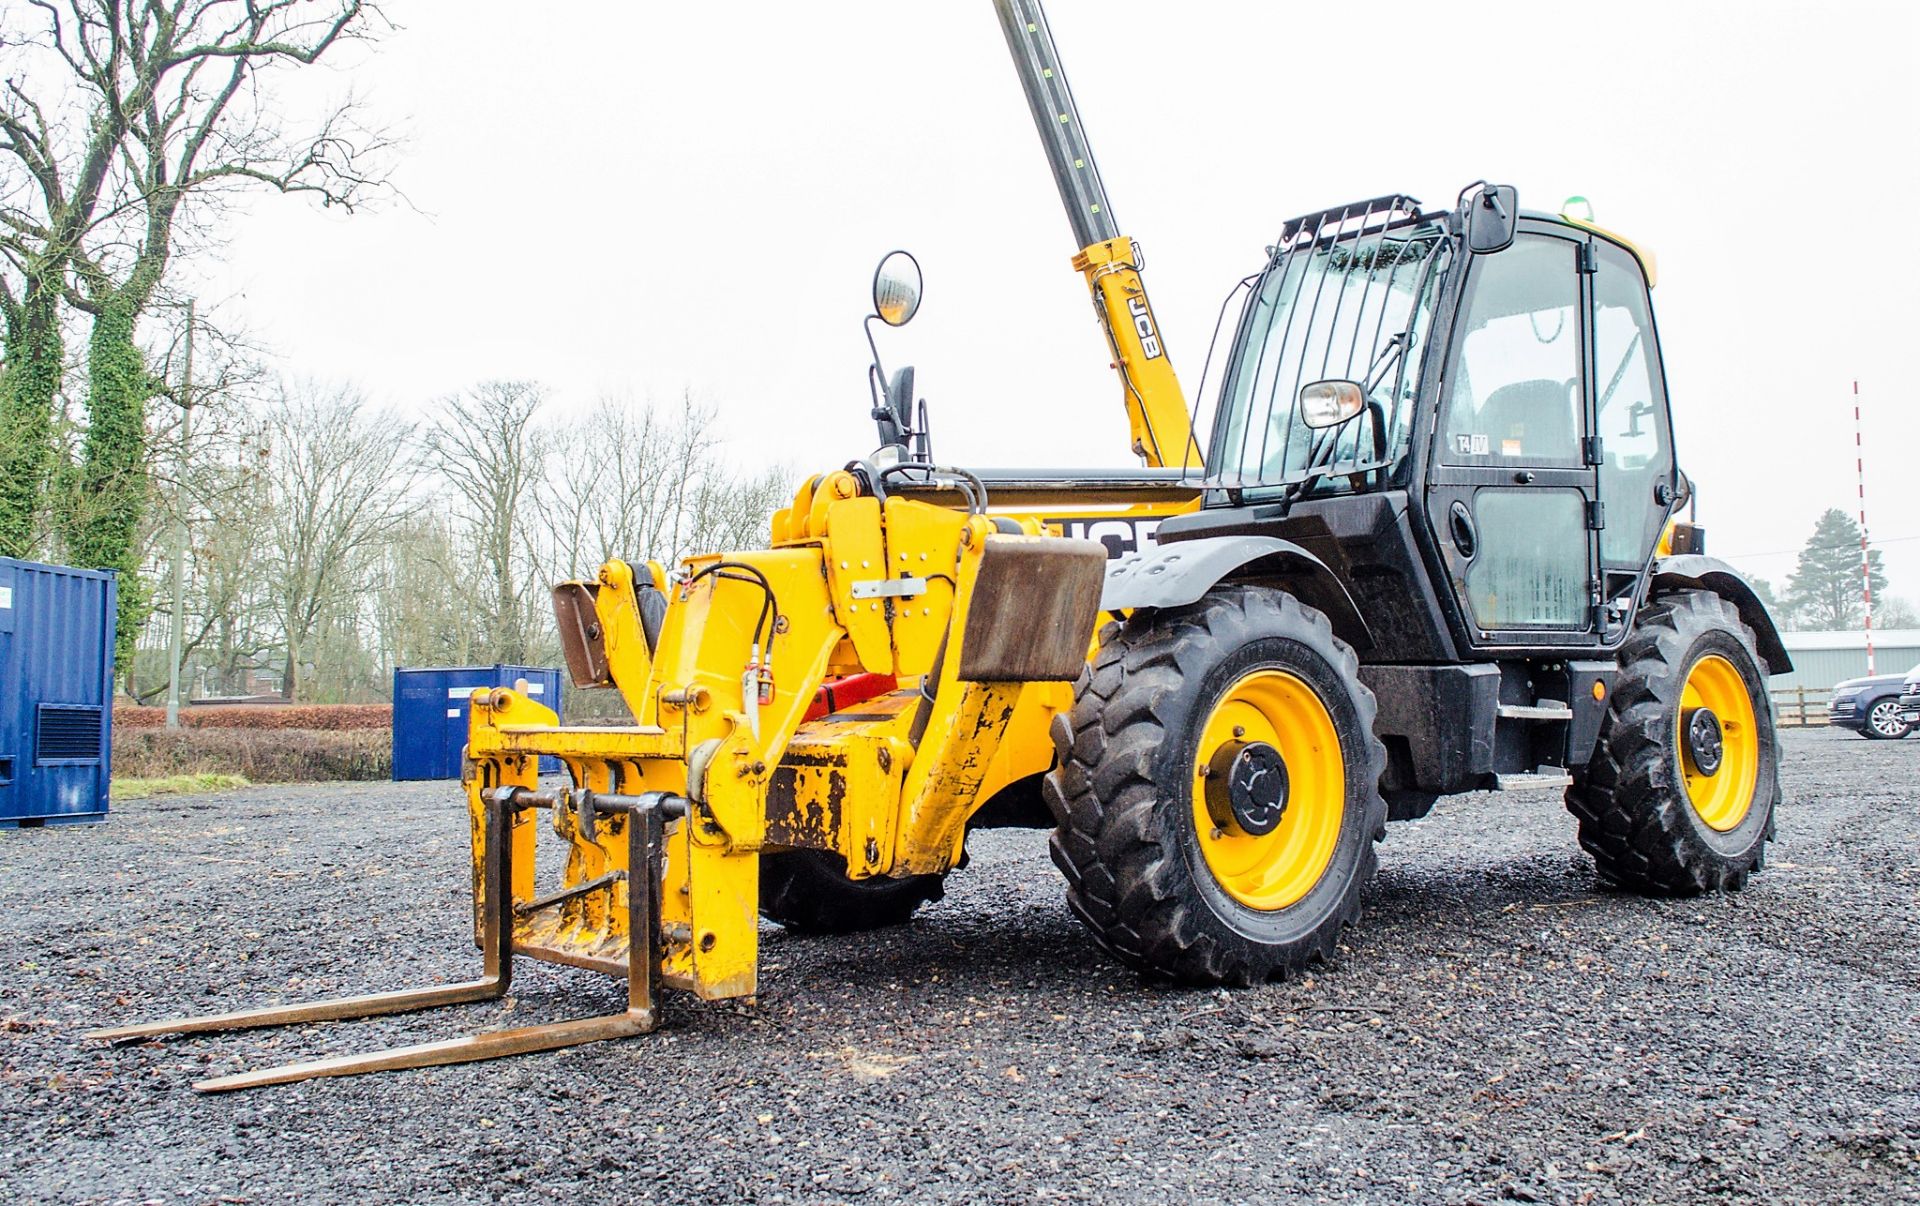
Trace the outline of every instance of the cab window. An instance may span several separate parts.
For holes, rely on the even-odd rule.
[[[1668,408],[1644,277],[1636,258],[1623,248],[1595,238],[1594,314],[1596,426],[1602,449],[1598,492],[1607,516],[1600,540],[1602,563],[1609,568],[1638,569],[1650,553],[1670,508],[1657,497],[1661,487],[1673,484]]]
[[[1579,466],[1582,399],[1580,294],[1575,242],[1547,236],[1520,235],[1506,251],[1478,258],[1468,289],[1442,432],[1441,460],[1453,465],[1501,467],[1506,465]]]

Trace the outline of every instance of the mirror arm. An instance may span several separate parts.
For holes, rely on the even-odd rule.
[[[886,412],[885,392],[878,365],[870,365],[868,370],[870,393],[872,400],[871,418],[878,420],[882,419]]]
[[[885,372],[871,326],[872,322],[881,318],[878,312],[870,315],[863,321],[863,326],[872,356],[872,369],[884,382]]]
[[[870,323],[880,317],[877,313],[868,316],[863,325],[870,347],[872,358],[868,371],[871,405],[869,417],[881,425],[880,438],[886,444],[886,430],[892,416],[885,372]]]

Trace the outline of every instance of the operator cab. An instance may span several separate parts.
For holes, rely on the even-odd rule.
[[[1225,367],[1200,393],[1214,408],[1205,477],[1207,511],[1162,526],[1161,542],[1225,530],[1260,531],[1300,542],[1326,561],[1374,621],[1369,641],[1383,660],[1439,660],[1616,646],[1628,631],[1638,583],[1686,486],[1674,462],[1664,381],[1641,253],[1586,221],[1519,211],[1511,187],[1471,185],[1451,212],[1426,212],[1410,196],[1394,195],[1306,215],[1286,223],[1263,268],[1240,283],[1208,363]]]

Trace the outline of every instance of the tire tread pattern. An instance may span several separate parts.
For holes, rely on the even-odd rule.
[[[1755,636],[1730,602],[1708,591],[1686,591],[1656,598],[1642,609],[1634,630],[1617,655],[1621,668],[1595,749],[1586,767],[1575,769],[1565,803],[1578,822],[1578,839],[1605,877],[1629,889],[1651,895],[1684,896],[1739,889],[1764,863],[1764,847],[1774,834],[1773,807],[1780,797],[1776,735],[1770,694],[1761,689],[1755,720],[1763,726],[1763,764],[1753,807],[1767,810],[1760,832],[1748,849],[1729,854],[1710,845],[1687,797],[1672,743],[1691,649],[1702,636],[1718,630],[1734,635],[1753,667],[1760,666]]]
[[[1245,985],[1283,977],[1332,958],[1341,931],[1359,917],[1361,893],[1378,866],[1374,843],[1384,836],[1386,807],[1377,787],[1385,765],[1385,749],[1372,730],[1377,706],[1372,694],[1358,679],[1358,659],[1320,612],[1279,591],[1227,585],[1188,607],[1145,614],[1103,628],[1099,650],[1078,683],[1075,707],[1051,722],[1057,765],[1045,782],[1044,796],[1056,822],[1049,853],[1067,881],[1067,904],[1102,949],[1139,972],[1186,983]],[[1350,686],[1359,724],[1364,836],[1359,865],[1335,915],[1305,942],[1282,949],[1252,941],[1220,923],[1196,892],[1178,836],[1167,828],[1153,769],[1200,686],[1194,671],[1207,663],[1209,647],[1231,647],[1263,637],[1284,637],[1313,649]]]
[[[876,878],[854,881],[846,876],[842,859],[819,851],[794,851],[762,856],[760,868],[760,913],[788,929],[808,934],[847,934],[906,923],[921,905],[943,898],[944,876],[922,875],[900,879]]]

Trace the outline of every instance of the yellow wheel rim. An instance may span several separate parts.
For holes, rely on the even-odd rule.
[[[1278,911],[1296,903],[1311,891],[1328,868],[1339,838],[1346,794],[1344,761],[1333,719],[1318,695],[1303,680],[1283,671],[1260,669],[1236,681],[1208,716],[1198,745],[1192,784],[1192,816],[1205,862],[1219,886],[1240,904],[1261,911]],[[1280,822],[1272,831],[1255,837],[1232,823],[1222,825],[1214,820],[1205,802],[1206,768],[1222,746],[1240,742],[1265,742],[1280,752],[1290,784]]]
[[[1722,833],[1739,826],[1751,809],[1759,768],[1759,734],[1752,701],[1745,679],[1727,658],[1710,654],[1693,663],[1685,682],[1675,738],[1676,750],[1691,806],[1709,827]],[[1713,774],[1703,773],[1688,751],[1687,718],[1698,708],[1708,708],[1718,720],[1722,741],[1720,762]]]

